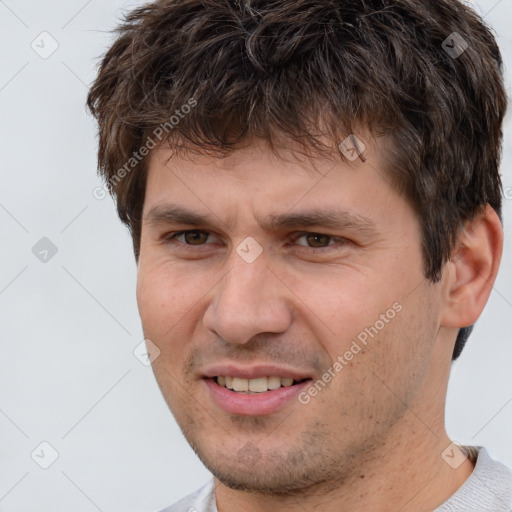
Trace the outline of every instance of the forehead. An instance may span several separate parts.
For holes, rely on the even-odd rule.
[[[316,183],[323,179],[336,180],[342,177],[342,170],[350,170],[367,175],[368,180],[372,178],[372,174],[390,183],[386,170],[389,166],[391,142],[386,137],[372,138],[366,132],[362,135],[351,134],[339,143],[320,138],[324,149],[305,148],[292,139],[280,138],[269,142],[260,138],[254,137],[246,139],[242,145],[226,154],[206,154],[195,148],[189,151],[184,144],[174,141],[172,146],[160,145],[150,153],[148,166],[149,182],[159,181],[162,185],[167,172],[177,180],[196,181],[197,187],[205,180],[212,182],[215,187],[211,191],[219,192],[221,185],[229,188],[230,184],[243,183],[266,187],[267,193],[284,183],[305,184],[309,181]]]

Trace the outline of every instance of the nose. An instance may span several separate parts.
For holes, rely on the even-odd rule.
[[[287,289],[274,273],[268,268],[264,257],[260,256],[255,262],[248,263],[234,253],[231,269],[214,290],[214,294],[205,313],[203,320],[205,328],[214,333],[226,342],[234,344],[246,344],[256,335],[264,333],[283,333],[290,327],[292,320],[292,311],[291,302],[287,296]]]

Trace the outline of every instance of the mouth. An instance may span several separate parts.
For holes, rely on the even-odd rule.
[[[219,386],[236,393],[251,395],[257,395],[271,391],[279,390],[281,388],[288,388],[299,384],[310,379],[306,378],[297,380],[290,377],[267,376],[249,379],[229,376],[215,376],[212,380]]]
[[[210,401],[215,407],[230,415],[253,416],[266,416],[278,412],[286,407],[293,407],[293,403],[298,403],[298,396],[311,382],[312,378],[291,369],[280,368],[272,366],[253,368],[243,368],[227,365],[211,369],[203,378]]]

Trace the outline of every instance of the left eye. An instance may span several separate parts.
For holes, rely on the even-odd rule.
[[[321,248],[329,246],[334,244],[334,237],[328,235],[317,233],[303,233],[295,239],[295,243],[304,238],[305,243],[298,243],[298,245],[314,248]]]

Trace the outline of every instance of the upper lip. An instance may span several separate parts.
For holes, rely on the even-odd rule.
[[[311,375],[306,372],[283,366],[271,365],[260,365],[246,366],[231,364],[221,364],[210,367],[203,374],[205,378],[211,378],[219,376],[224,376],[248,379],[254,379],[264,377],[272,377],[291,378],[297,381],[311,378]]]

